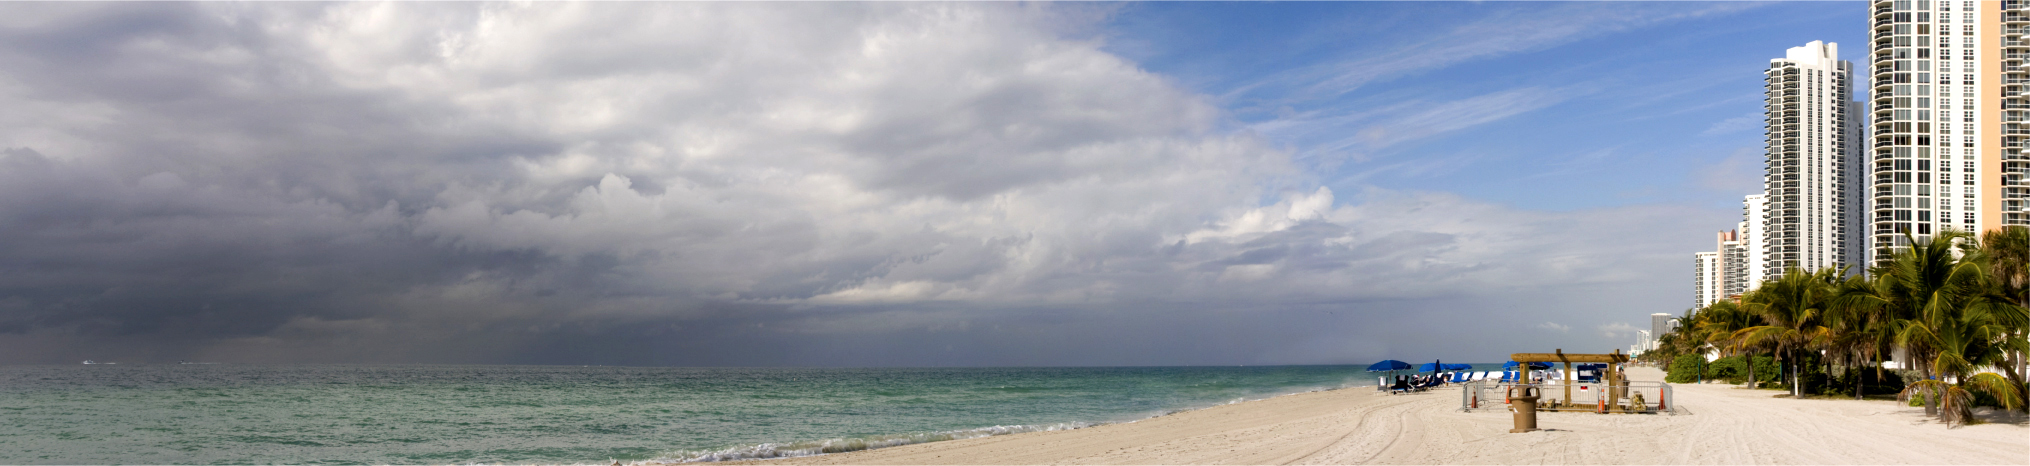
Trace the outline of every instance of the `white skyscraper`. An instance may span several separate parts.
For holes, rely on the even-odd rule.
[[[1738,226],[1739,237],[1746,255],[1745,265],[1747,282],[1746,289],[1752,290],[1758,287],[1761,281],[1772,277],[1768,275],[1766,235],[1762,228],[1767,221],[1767,196],[1762,194],[1744,196],[1743,207],[1743,220]]]
[[[1814,41],[1802,47],[1789,48],[1784,58],[1771,60],[1766,77],[1766,169],[1762,225],[1748,234],[1762,249],[1758,279],[1776,278],[1792,267],[1814,270],[1859,262],[1859,257],[1849,257],[1847,245],[1850,207],[1849,169],[1857,165],[1861,152],[1853,143],[1858,126],[1849,123],[1849,115],[1861,107],[1851,99],[1852,64],[1837,59],[1838,44]]]
[[[2009,225],[2029,224],[2024,203],[2030,200],[2030,183],[2023,178],[2030,161],[2022,152],[2030,126],[2025,124],[2030,98],[2026,98],[2025,56],[2030,54],[2023,25],[2030,24],[2030,6],[2020,1],[1895,0],[1870,2],[1871,64],[1871,164],[1869,238],[1873,262],[1881,263],[1894,248],[1905,244],[1904,231],[1922,240],[1946,228],[1977,232]]]
[[[1718,270],[1720,266],[1716,252],[1696,252],[1695,257],[1695,308],[1703,308],[1719,300],[1720,287]]]

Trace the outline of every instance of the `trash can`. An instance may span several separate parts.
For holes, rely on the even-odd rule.
[[[1524,433],[1538,430],[1537,426],[1536,411],[1537,402],[1540,398],[1540,393],[1536,387],[1520,387],[1524,396],[1510,396],[1511,406],[1514,413],[1514,428],[1509,432],[1514,433]],[[1512,395],[1515,389],[1510,389]]]

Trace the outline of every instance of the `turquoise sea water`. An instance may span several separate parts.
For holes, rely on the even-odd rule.
[[[1172,412],[1304,391],[1374,385],[1375,377],[1354,366],[1059,368],[791,369],[516,366],[324,365],[82,365],[0,367],[0,464],[104,463],[199,464],[347,463],[354,464],[537,463],[588,464],[622,460],[700,461],[797,455],[1135,420]]]

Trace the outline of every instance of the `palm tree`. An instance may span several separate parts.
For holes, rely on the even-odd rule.
[[[1668,342],[1676,354],[1697,354],[1703,359],[1707,345],[1704,337],[1698,329],[1703,319],[1703,313],[1696,309],[1690,309],[1683,315],[1671,319],[1675,327],[1669,334]],[[1699,377],[1703,381],[1703,370]]]
[[[1899,394],[1899,400],[1923,394],[1928,415],[1936,414],[1949,425],[1963,423],[1971,414],[1971,389],[1990,393],[2012,409],[2019,400],[2018,392],[1997,374],[1972,374],[1979,365],[1999,363],[2004,352],[2023,346],[2022,337],[2012,337],[2010,331],[2028,319],[2022,309],[1997,292],[1998,284],[1987,273],[1985,254],[1972,242],[1970,233],[1949,230],[1922,242],[1905,232],[1909,247],[1897,250],[1887,265],[1877,270],[1880,281],[1867,293],[1845,294],[1841,297],[1864,301],[1856,307],[1879,308],[1888,315],[1894,343],[1910,356],[1912,365],[1923,375],[1923,380],[1909,385]],[[1953,247],[1959,244],[1967,245],[1956,254]]]
[[[2008,226],[1986,232],[1977,246],[1988,265],[1988,272],[2000,287],[1999,292],[2020,307],[2030,308],[2030,229],[2022,226]],[[2026,357],[2022,349],[2010,351],[2004,364],[2005,373],[2024,399],[2030,399],[2030,386],[2025,379],[2030,369],[2026,369]],[[2020,325],[2010,333],[2015,337],[2023,338],[2027,329]],[[2025,403],[2024,411],[2030,414],[2030,403]]]
[[[1854,393],[1855,399],[1862,399],[1865,393],[1865,379],[1857,372],[1862,366],[1871,367],[1877,380],[1882,377],[1882,362],[1890,355],[1894,345],[1893,317],[1881,299],[1871,299],[1882,294],[1877,291],[1884,281],[1861,275],[1848,277],[1840,283],[1826,320],[1832,334],[1828,340],[1827,349],[1830,356],[1849,368],[1855,382]]]
[[[2004,355],[2012,348],[2022,348],[2022,338],[2012,338],[2010,326],[2001,323],[2021,316],[2022,308],[2013,304],[1989,299],[1990,295],[1976,295],[1956,309],[1949,305],[1938,305],[1925,309],[1918,318],[1899,322],[1897,340],[1906,344],[1920,342],[1933,349],[1933,358],[1924,365],[1941,378],[1924,380],[1911,384],[1898,399],[1907,399],[1911,394],[1922,393],[1938,399],[1941,419],[1949,426],[1965,422],[1971,415],[1972,391],[1981,391],[1996,397],[2006,409],[2014,409],[2022,403],[2020,388],[1994,372],[1973,373],[1980,365],[2004,362]]]
[[[1949,292],[1949,283],[1956,272],[1965,273],[1974,269],[1961,267],[1952,249],[1953,244],[1968,237],[1965,232],[1945,230],[1929,241],[1919,242],[1906,230],[1904,236],[1909,246],[1895,249],[1887,263],[1873,271],[1879,280],[1866,296],[1843,296],[1866,302],[1849,304],[1878,309],[1894,336],[1893,344],[1904,352],[1911,367],[1917,369],[1925,380],[1935,379],[1932,365],[1937,349],[1926,339],[1906,339],[1902,332],[1908,323],[1919,317],[1924,309],[1950,307],[1955,294]],[[1938,397],[1925,393],[1924,401],[1927,415],[1938,415]]]
[[[1739,345],[1770,348],[1788,372],[1790,380],[1787,384],[1793,396],[1802,396],[1801,355],[1803,351],[1824,346],[1831,341],[1832,331],[1825,324],[1825,318],[1846,269],[1823,268],[1810,273],[1801,268],[1791,268],[1776,280],[1767,281],[1743,298],[1744,308],[1761,317],[1765,324],[1736,330],[1731,339]]]
[[[1642,358],[1659,364],[1664,370],[1669,371],[1673,369],[1671,365],[1680,356],[1691,354],[1703,355],[1705,342],[1702,334],[1698,334],[1697,325],[1701,314],[1697,308],[1686,310],[1684,315],[1672,318],[1673,328],[1656,339],[1656,347],[1643,353]]]
[[[1702,312],[1696,335],[1702,335],[1707,343],[1720,350],[1722,356],[1747,355],[1748,388],[1753,388],[1758,384],[1754,372],[1753,355],[1749,348],[1739,344],[1734,335],[1740,330],[1760,325],[1760,318],[1732,301],[1723,300],[1710,305]]]

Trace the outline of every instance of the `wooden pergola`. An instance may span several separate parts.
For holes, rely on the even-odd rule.
[[[1624,412],[1618,401],[1626,388],[1621,376],[1619,365],[1630,361],[1629,355],[1620,353],[1617,349],[1607,354],[1567,354],[1558,349],[1553,353],[1513,353],[1510,360],[1525,364],[1533,362],[1564,363],[1564,397],[1560,400],[1560,404],[1551,406],[1554,410],[1567,410],[1572,407],[1573,363],[1607,363],[1607,369],[1603,378],[1609,389],[1602,395],[1616,401],[1607,408],[1614,412]],[[1522,373],[1527,377],[1528,372],[1526,365]]]

